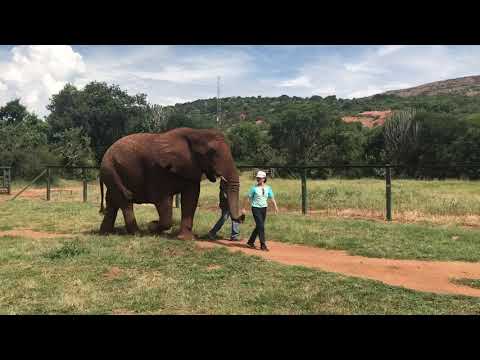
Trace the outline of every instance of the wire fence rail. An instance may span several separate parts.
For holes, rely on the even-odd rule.
[[[11,167],[4,166],[0,166],[0,194],[4,193],[10,195],[11,193]]]
[[[286,170],[296,174],[294,178],[300,178],[301,184],[301,206],[302,214],[306,215],[308,207],[308,190],[307,183],[309,170],[320,169],[340,169],[363,168],[384,169],[385,191],[385,219],[392,222],[392,169],[409,168],[408,165],[385,163],[387,164],[315,164],[294,166],[261,164],[245,164],[237,165],[238,170],[253,170],[253,173],[258,170],[266,170],[268,174],[275,174],[275,170]],[[86,174],[88,170],[98,170],[100,166],[70,166],[48,165],[43,172],[11,199],[13,200],[45,174],[46,174],[46,200],[51,201],[52,170],[58,169],[67,170],[80,170],[83,186],[83,202],[87,202],[88,196],[88,182]],[[422,168],[435,168],[442,169],[465,168],[480,168],[480,163],[458,163],[454,164],[428,164],[416,167],[417,169]],[[175,200],[175,208],[180,207],[180,195],[176,193]]]

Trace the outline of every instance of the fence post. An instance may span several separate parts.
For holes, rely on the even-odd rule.
[[[50,201],[51,189],[51,178],[50,167],[47,167],[47,194],[46,192],[47,201]]]
[[[306,177],[306,169],[303,169],[302,172],[301,180],[302,186],[302,214],[305,215],[307,211],[307,196]]]
[[[8,195],[12,194],[11,193],[11,168],[9,168],[6,170],[7,178],[7,187]]]
[[[86,177],[85,170],[86,169],[82,168],[82,172],[83,188],[83,202],[87,202],[87,182]]]
[[[178,208],[180,207],[180,194],[175,194],[175,207]]]
[[[391,221],[392,219],[392,211],[391,204],[392,206],[391,187],[391,169],[389,164],[388,163],[385,169],[386,191],[386,217],[387,221]]]

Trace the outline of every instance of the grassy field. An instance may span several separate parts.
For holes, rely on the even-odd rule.
[[[44,313],[117,314],[129,313],[156,314],[480,314],[480,298],[428,294],[385,285],[379,282],[350,277],[294,266],[281,265],[238,253],[230,253],[224,248],[208,250],[198,248],[193,243],[155,236],[135,236],[120,235],[101,237],[96,234],[101,218],[98,213],[98,204],[93,202],[51,201],[20,199],[11,202],[0,202],[0,231],[26,228],[44,232],[70,234],[64,237],[43,239],[7,236],[0,237],[0,314]],[[479,261],[480,257],[480,231],[451,225],[388,224],[378,221],[308,217],[285,213],[268,216],[268,238],[294,243],[301,243],[328,248],[345,249],[354,254],[378,257]],[[195,231],[199,234],[206,232],[216,219],[217,211],[200,208],[195,220]],[[148,222],[156,219],[155,208],[150,205],[135,206],[140,228],[146,228]],[[241,229],[243,237],[252,229],[252,222],[250,217]],[[122,233],[124,220],[119,216],[117,226]],[[175,229],[178,227],[179,211],[175,209]],[[226,236],[229,230],[227,225],[222,231]]]
[[[480,181],[462,181],[458,180],[432,181],[400,180],[392,179],[393,219],[404,222],[447,223],[480,226]],[[385,215],[385,181],[375,179],[357,179],[351,180],[337,179],[307,181],[308,195],[308,207],[310,212],[336,216],[355,216],[359,217],[383,219]],[[301,185],[299,179],[270,179],[269,184],[273,187],[279,207],[284,211],[301,212]],[[51,196],[52,200],[73,201],[80,201],[82,197],[81,182],[61,180],[54,186]],[[201,207],[216,208],[218,199],[218,183],[211,183],[205,180],[202,184],[201,194],[199,203]],[[88,184],[89,201],[99,203],[99,183],[95,181]],[[244,194],[255,181],[245,173],[241,178],[241,190]],[[37,185],[38,196],[45,198],[45,185]],[[13,193],[21,189],[26,183],[15,182],[13,186]]]
[[[52,202],[45,202],[44,186],[35,187],[29,194],[11,202],[0,202],[0,231],[27,229],[50,233],[69,234],[65,237],[36,239],[28,236],[0,236],[0,314],[29,313],[71,313],[254,314],[480,314],[480,298],[428,294],[385,285],[379,282],[350,277],[294,266],[281,265],[238,253],[230,253],[225,249],[200,250],[194,243],[150,235],[136,236],[118,235],[100,238],[96,233],[100,223],[98,187],[96,181],[89,184],[89,202],[81,203],[82,193],[78,182],[61,181],[52,195]],[[459,219],[471,218],[475,222],[480,213],[479,182],[443,181],[393,181],[395,215],[413,211],[420,220],[388,223],[372,215],[371,211],[384,212],[384,183],[376,180],[343,180],[309,181],[310,208],[320,212],[307,216],[300,215],[300,184],[298,180],[273,179],[270,183],[276,192],[277,201],[282,210],[280,214],[269,213],[267,220],[267,238],[275,240],[333,249],[342,249],[362,256],[408,259],[480,261],[480,223],[467,227]],[[219,215],[216,208],[218,185],[205,181],[194,226],[196,234],[205,234]],[[148,222],[158,219],[153,204],[134,207],[140,227],[145,229]],[[242,237],[247,237],[254,224],[250,214],[241,228]],[[360,218],[353,219],[340,212],[355,208]],[[478,281],[459,279],[459,283],[478,287]],[[243,176],[242,191],[246,190],[253,180]],[[174,209],[175,223],[173,231],[178,229],[179,209]],[[231,224],[226,224],[220,234],[228,237]],[[123,220],[120,213],[116,225],[122,234]],[[24,184],[14,183],[14,194]]]

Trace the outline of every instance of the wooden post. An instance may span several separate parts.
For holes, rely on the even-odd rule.
[[[385,169],[386,189],[386,217],[387,221],[391,221],[392,219],[392,207],[391,186],[391,169],[389,165],[387,163],[387,167]]]
[[[175,207],[178,208],[180,207],[180,194],[175,194]]]
[[[82,172],[83,188],[83,202],[87,202],[87,182],[86,177],[85,170],[86,169],[82,168]]]
[[[302,190],[302,214],[305,215],[307,211],[307,195],[306,176],[306,169],[303,169],[301,178]]]
[[[46,200],[49,201],[50,201],[51,196],[51,171],[49,167],[47,169],[47,189]]]
[[[9,196],[11,193],[11,168],[9,168],[6,170],[7,178],[7,190]]]

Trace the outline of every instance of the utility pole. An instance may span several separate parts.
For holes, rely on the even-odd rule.
[[[218,125],[220,123],[221,111],[220,93],[220,76],[218,76],[217,79],[217,118],[216,120]]]

